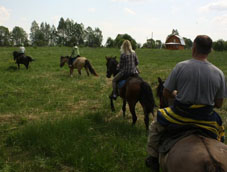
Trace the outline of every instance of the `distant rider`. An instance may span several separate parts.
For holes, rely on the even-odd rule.
[[[125,78],[135,75],[134,76],[138,75],[138,71],[137,68],[138,62],[139,64],[138,58],[135,52],[132,48],[131,42],[129,40],[125,40],[122,45],[120,50],[121,52],[120,60],[119,65],[119,72],[114,78],[112,82],[113,91],[112,98],[115,99],[117,98],[117,82],[121,80],[122,78],[126,79]]]
[[[69,60],[69,66],[72,67],[73,62],[76,58],[80,57],[80,54],[78,46],[77,47],[74,43],[73,49]]]

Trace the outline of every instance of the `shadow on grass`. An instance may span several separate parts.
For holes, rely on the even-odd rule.
[[[41,156],[41,157],[50,158],[49,166],[57,168],[61,168],[62,165],[72,167],[79,171],[116,171],[120,170],[127,171],[134,171],[143,169],[142,171],[146,170],[144,163],[144,159],[146,156],[146,133],[144,128],[133,127],[127,122],[122,120],[116,119],[106,122],[104,113],[99,112],[97,113],[89,113],[82,117],[66,117],[57,121],[52,121],[38,122],[28,125],[19,131],[12,133],[6,140],[6,145],[11,147],[18,146],[23,150],[27,150],[32,157]]]
[[[10,71],[17,71],[18,70],[17,66],[10,66],[5,70]]]

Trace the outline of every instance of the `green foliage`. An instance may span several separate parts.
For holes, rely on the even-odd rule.
[[[184,37],[183,38],[185,42],[185,48],[187,49],[191,49],[192,47],[193,42],[191,41],[192,40]]]
[[[215,42],[213,42],[213,49],[216,51],[222,51],[227,50],[227,41],[225,41],[221,39]]]
[[[11,34],[11,41],[12,43],[10,44],[14,45],[18,45],[16,46],[23,44],[26,46],[27,44],[28,46],[28,36],[26,32],[25,32],[23,28],[16,26],[15,26],[12,31]]]
[[[133,49],[135,50],[138,46],[135,40],[136,39],[133,39],[130,35],[126,34],[118,34],[116,38],[114,40],[109,37],[107,40],[106,45],[106,47],[113,48],[113,47],[118,48],[120,48],[122,44],[124,41],[125,40],[129,40],[131,42],[132,46]]]
[[[5,26],[0,26],[0,46],[9,46],[10,44],[10,34],[8,28],[4,27]]]

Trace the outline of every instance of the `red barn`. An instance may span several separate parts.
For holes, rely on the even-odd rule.
[[[166,49],[175,50],[180,50],[184,49],[185,43],[184,39],[178,35],[172,34],[168,36],[165,43]]]

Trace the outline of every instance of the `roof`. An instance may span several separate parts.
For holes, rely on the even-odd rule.
[[[181,44],[173,42],[166,43],[164,43],[168,45],[169,44],[183,45],[186,45],[184,40],[181,36],[177,35],[173,35],[171,34],[169,35],[168,35],[166,40],[168,40],[168,38],[172,36],[176,36],[178,39],[179,37],[180,43]]]

